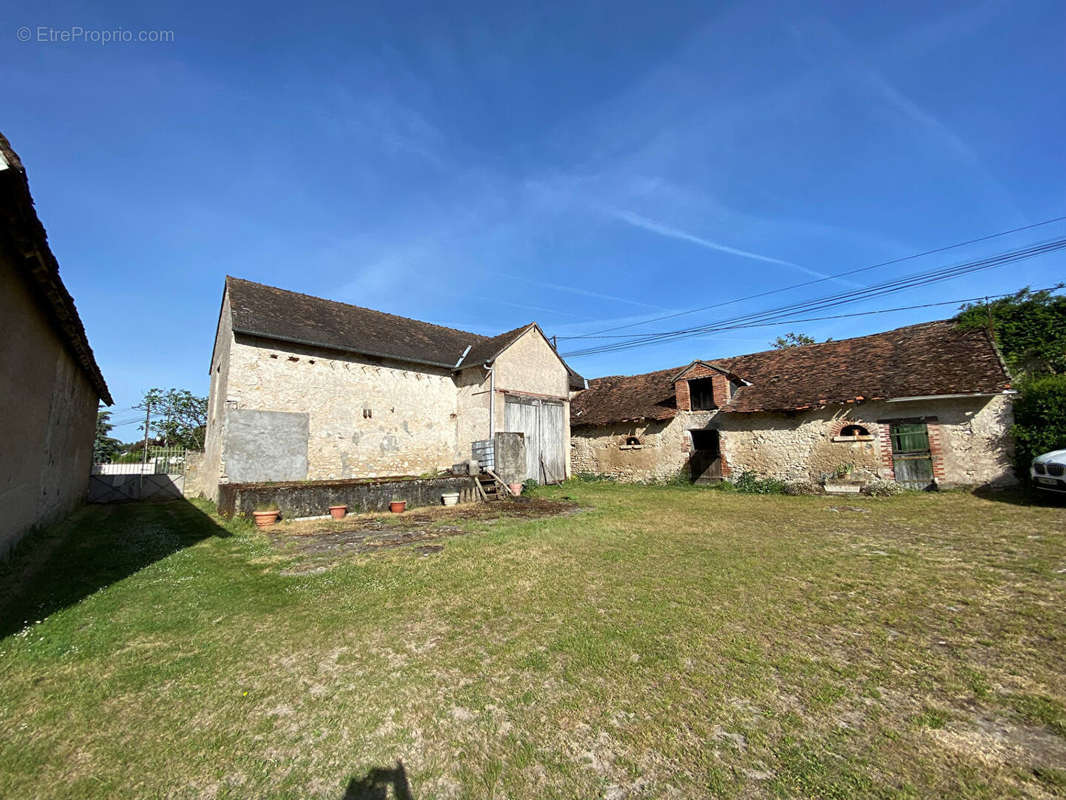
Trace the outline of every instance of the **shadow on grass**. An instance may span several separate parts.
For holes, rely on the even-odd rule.
[[[188,500],[173,500],[166,502],[143,502],[109,505],[86,505],[60,522],[27,535],[0,566],[0,639],[17,632],[24,626],[74,604],[92,593],[121,580],[178,551],[210,537],[226,537],[231,534]]]
[[[985,500],[1021,506],[1066,507],[1066,494],[1038,490],[1032,487],[1025,485],[1007,488],[979,487],[973,490],[973,495]]]
[[[388,788],[392,788],[394,797],[398,800],[414,800],[409,784],[404,766],[401,761],[397,761],[395,768],[373,768],[361,779],[351,779],[341,800],[385,800],[389,797]]]

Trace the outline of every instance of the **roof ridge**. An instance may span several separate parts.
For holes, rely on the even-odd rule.
[[[644,373],[622,374],[601,376],[594,378],[588,378],[589,382],[614,379],[638,378],[661,373],[667,373],[676,372],[684,369],[694,362],[687,362],[686,364],[675,367],[649,371]]]
[[[816,348],[888,335],[900,331],[913,329],[951,322],[950,318],[924,322],[859,336],[801,345],[794,348],[771,348],[764,350],[734,355],[709,358],[697,357],[680,366],[670,369],[654,370],[642,373],[612,375],[589,378],[589,382],[603,380],[609,378],[638,378],[661,372],[681,371],[694,363],[701,362],[712,364],[767,354],[778,353],[784,350]]]
[[[834,345],[843,343],[884,336],[901,331],[914,329],[952,322],[950,318],[902,326],[884,331],[857,336],[812,343],[783,348],[770,348],[763,350],[729,356],[722,356],[711,359],[694,359],[707,361],[709,363],[716,361],[725,361],[790,350],[814,348]]]
[[[235,281],[309,299],[318,302],[323,302],[371,313],[392,319],[413,322],[442,330],[467,336],[474,337],[478,342],[491,339],[495,337],[476,333],[414,318],[391,313],[332,299],[286,289],[226,274],[226,280],[227,286],[231,281]]]

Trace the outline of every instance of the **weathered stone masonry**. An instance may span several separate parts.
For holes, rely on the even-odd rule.
[[[557,445],[569,475],[567,440],[570,372],[534,324],[490,339],[228,278],[212,357],[208,428],[203,463],[204,493],[217,500],[219,484],[232,482],[327,481],[434,473],[471,458],[471,443],[505,430],[507,397],[537,398],[562,405],[564,420]],[[383,357],[349,348],[365,346],[362,338],[350,339],[348,317],[354,325],[364,325],[380,339],[366,345],[367,350],[382,349],[406,337],[406,353],[423,347],[432,357],[462,360],[464,340],[477,344],[466,348],[471,357],[462,368],[420,362],[414,357]],[[285,317],[269,319],[280,301],[295,297],[303,305],[291,324],[299,334],[348,337],[347,349],[283,340],[289,325]],[[233,286],[242,292],[242,324],[251,327],[261,323],[247,308],[267,299],[255,312],[283,331],[275,336],[253,334],[237,327],[231,292]],[[300,326],[318,311],[334,329],[305,332]],[[384,335],[373,326],[385,326]]]
[[[793,482],[816,483],[845,467],[859,477],[923,481],[920,452],[916,457],[915,473],[896,477],[891,434],[894,424],[922,424],[928,435],[928,455],[934,481],[942,486],[1012,483],[1011,398],[1010,378],[987,331],[961,329],[950,321],[938,321],[858,338],[690,364],[685,367],[631,376],[612,376],[591,381],[587,391],[575,395],[571,446],[575,471],[608,475],[620,480],[664,480],[684,473],[705,481],[749,472]]]
[[[718,412],[681,412],[667,423],[619,423],[611,426],[577,427],[572,430],[573,470],[577,473],[604,474],[623,481],[665,480],[685,471],[692,449],[690,430],[713,429],[720,430],[724,478],[747,471],[794,482],[817,482],[843,464],[852,464],[856,470],[890,480],[894,478],[888,420],[920,418],[927,421],[934,475],[943,486],[1012,482],[1010,430],[1012,418],[1009,396],[988,398],[963,398],[902,403],[880,402],[786,414],[725,414]],[[871,440],[833,441],[840,429],[848,424],[861,424],[871,432]],[[626,448],[626,438],[634,436],[641,440],[641,449]]]

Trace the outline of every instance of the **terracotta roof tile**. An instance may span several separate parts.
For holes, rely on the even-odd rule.
[[[723,368],[751,383],[740,388],[723,412],[785,411],[867,400],[901,397],[1001,392],[1010,387],[1010,379],[986,330],[961,330],[950,320],[910,326],[862,337],[707,361]],[[676,414],[672,380],[683,367],[628,377],[620,376],[589,380],[590,389],[577,397],[572,404],[573,425],[600,424],[635,419],[666,419]]]
[[[589,387],[571,400],[571,424],[575,427],[585,425],[600,425],[626,421],[670,419],[677,413],[672,379],[683,367],[674,368],[632,376],[611,376],[588,380]]]

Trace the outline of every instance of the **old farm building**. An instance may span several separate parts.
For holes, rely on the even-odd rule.
[[[219,483],[319,480],[426,474],[471,459],[473,444],[505,431],[524,433],[526,471],[515,477],[557,482],[569,476],[569,391],[585,384],[560,358],[534,322],[492,338],[229,277],[226,281],[211,363],[209,413],[204,462],[206,494],[217,497]]]
[[[707,361],[640,375],[607,377],[589,381],[589,389],[578,394],[572,401],[572,458],[574,471],[608,475],[630,481],[670,478],[683,471],[694,480],[712,480],[748,471],[795,482],[818,482],[846,464],[858,475],[894,479],[912,486],[1000,483],[1012,481],[1009,431],[1012,423],[1009,376],[987,332],[981,330],[961,331],[951,321],[939,321],[857,338]]]
[[[6,139],[0,134],[0,415],[6,422],[0,470],[0,493],[5,511],[0,526],[0,556],[7,552],[29,529],[54,521],[85,500],[89,480],[98,404],[113,402],[92,351],[74,301],[60,277],[58,264],[48,244],[46,232],[35,211],[24,167]]]

